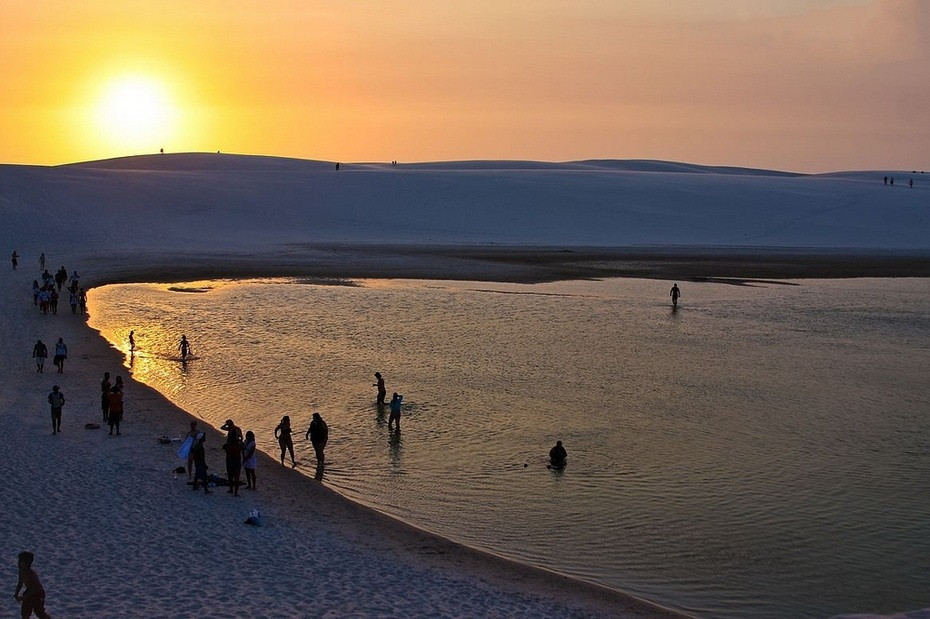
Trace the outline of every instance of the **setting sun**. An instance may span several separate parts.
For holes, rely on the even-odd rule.
[[[137,151],[155,150],[173,137],[177,130],[179,113],[165,86],[154,79],[137,76],[128,76],[114,81],[106,86],[95,108],[95,124],[100,137],[116,148]]]

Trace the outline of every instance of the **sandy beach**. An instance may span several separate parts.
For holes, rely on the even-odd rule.
[[[64,305],[57,316],[45,316],[30,302],[31,269],[21,268],[4,274],[4,312],[0,322],[9,377],[3,390],[0,426],[10,444],[7,502],[1,537],[7,586],[16,584],[15,555],[25,548],[36,553],[36,568],[48,593],[47,609],[54,616],[82,617],[133,616],[221,617],[250,616],[676,616],[645,601],[463,547],[356,504],[263,454],[258,469],[259,491],[234,498],[219,487],[213,496],[191,491],[185,476],[175,477],[177,443],[163,446],[157,438],[182,436],[192,417],[128,375],[121,356]],[[105,429],[87,430],[84,423],[99,422],[99,382],[105,370],[127,380],[125,418],[122,437],[108,437]],[[69,345],[69,356],[62,375],[48,362],[44,373],[37,373],[28,354],[37,338],[50,344],[60,337]],[[144,267],[131,264],[109,270],[89,268],[69,257],[65,262],[88,272],[92,284],[150,278]],[[61,435],[52,436],[46,396],[55,383],[66,396]],[[209,429],[206,458],[213,471],[222,471],[221,433]],[[162,279],[180,280],[207,272],[159,270]],[[252,527],[242,523],[254,507],[261,510],[266,526]],[[249,270],[248,260],[227,270],[234,275]],[[4,616],[16,614],[15,601],[8,597]]]

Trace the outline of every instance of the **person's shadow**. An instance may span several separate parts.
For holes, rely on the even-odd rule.
[[[325,465],[321,463],[318,463],[315,472],[314,479],[318,481],[322,481],[324,476]]]

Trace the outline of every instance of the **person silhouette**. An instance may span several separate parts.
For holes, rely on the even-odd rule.
[[[384,406],[385,402],[386,392],[385,384],[382,376],[379,372],[375,372],[374,375],[378,381],[371,386],[377,386],[377,404],[379,408]]]
[[[549,452],[550,462],[550,467],[560,469],[565,467],[567,459],[567,453],[560,440],[556,444]]]
[[[400,424],[402,405],[403,396],[395,392],[394,391],[390,405],[390,411],[388,423],[388,429],[390,430],[395,421],[396,423],[396,429],[400,431]]]
[[[671,289],[669,294],[672,299],[673,305],[675,307],[677,307],[678,300],[680,296],[680,290],[676,282]]]
[[[185,335],[182,334],[181,339],[179,343],[178,348],[180,352],[182,362],[186,362],[188,357],[191,353],[191,349],[190,344]]]

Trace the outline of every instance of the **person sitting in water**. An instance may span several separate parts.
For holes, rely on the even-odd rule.
[[[556,445],[550,450],[549,454],[551,466],[555,468],[561,468],[566,465],[567,453],[561,441],[557,441]]]

